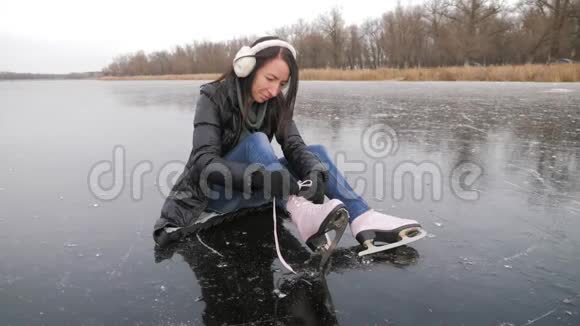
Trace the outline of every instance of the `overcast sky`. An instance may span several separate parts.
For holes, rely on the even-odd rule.
[[[108,0],[94,1],[60,0],[41,1],[20,0],[3,2],[0,12],[0,71],[51,73],[61,73],[91,71],[99,71],[110,62],[113,57],[142,49],[148,52],[155,50],[166,50],[175,45],[182,45],[197,40],[219,41],[232,39],[237,36],[263,35],[277,27],[292,25],[300,18],[310,22],[322,13],[328,12],[333,6],[341,7],[346,23],[361,23],[366,18],[377,17],[396,6],[396,0],[371,1],[349,0],[313,0],[267,1],[250,0],[238,1],[212,0],[168,0],[164,1],[132,0]],[[401,0],[401,4],[420,3],[423,0]]]

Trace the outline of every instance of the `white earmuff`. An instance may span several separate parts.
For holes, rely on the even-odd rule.
[[[261,42],[257,44],[253,47],[243,46],[236,54],[233,61],[233,68],[236,76],[241,78],[246,77],[250,75],[256,64],[255,54],[262,50],[271,47],[278,46],[286,48],[290,51],[296,60],[296,51],[293,46],[286,42],[281,40],[274,39]]]
[[[236,54],[233,62],[233,66],[236,76],[241,77],[247,77],[252,71],[256,63],[255,54],[249,46],[243,46]]]

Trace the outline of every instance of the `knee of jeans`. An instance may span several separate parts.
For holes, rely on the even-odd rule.
[[[248,142],[255,146],[268,146],[270,145],[270,141],[265,133],[261,132],[255,132],[248,136]]]
[[[270,144],[269,138],[268,137],[265,133],[261,132],[255,132],[248,136],[249,139],[248,140],[255,144]]]
[[[320,144],[317,144],[313,145],[306,146],[310,151],[314,153],[322,160],[326,160],[330,157],[329,156],[325,146]]]

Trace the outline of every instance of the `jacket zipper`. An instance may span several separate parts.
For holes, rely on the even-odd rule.
[[[237,111],[235,115],[234,114],[234,119],[237,117],[240,122],[240,123],[237,124],[236,137],[235,141],[233,145],[234,148],[238,143],[239,139],[241,135],[240,129],[241,131],[241,126],[242,120],[240,116],[241,114],[242,113],[238,111],[240,110],[235,110]]]

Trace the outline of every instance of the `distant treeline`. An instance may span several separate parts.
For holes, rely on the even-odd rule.
[[[466,65],[470,66],[536,63],[547,63],[580,59],[580,0],[522,0],[510,6],[504,0],[429,0],[424,4],[416,6],[399,6],[377,18],[369,18],[361,24],[346,25],[340,9],[334,8],[311,22],[299,20],[295,24],[278,28],[270,33],[291,42],[297,48],[299,67],[304,68],[371,69],[384,68],[431,67]],[[102,71],[105,75],[118,76],[215,73],[221,72],[231,64],[231,60],[241,45],[249,45],[256,37],[247,37],[221,42],[195,42],[181,46],[176,46],[170,51],[159,51],[147,54],[142,51],[117,57]]]
[[[102,76],[102,72],[86,72],[80,73],[58,74],[46,74],[24,73],[0,72],[0,80],[12,80],[35,79],[90,79],[97,78]]]

